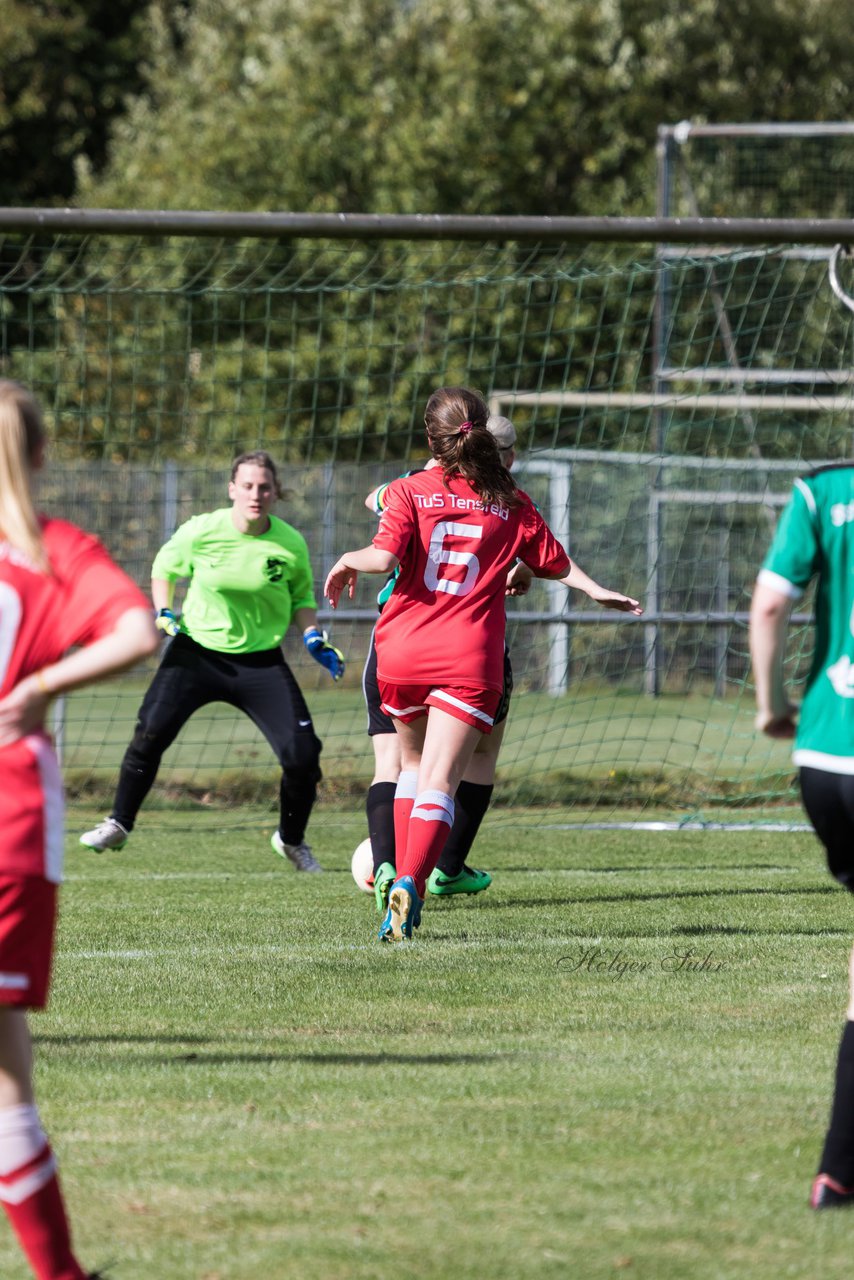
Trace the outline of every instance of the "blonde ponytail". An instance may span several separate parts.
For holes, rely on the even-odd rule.
[[[31,393],[22,384],[0,378],[0,538],[25,555],[44,571],[49,571],[38,519],[33,502],[31,483],[31,474],[45,436],[40,410]]]

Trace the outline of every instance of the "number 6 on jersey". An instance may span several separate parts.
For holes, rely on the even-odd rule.
[[[453,550],[443,544],[449,536],[481,539],[484,531],[480,526],[458,522],[440,521],[434,527],[428,549],[424,578],[425,584],[431,591],[441,591],[458,596],[466,596],[473,588],[480,570],[480,562],[473,552]],[[443,564],[466,566],[465,577],[461,580],[439,576],[439,567]]]

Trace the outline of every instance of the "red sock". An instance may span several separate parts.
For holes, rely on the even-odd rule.
[[[413,877],[420,899],[424,898],[427,879],[435,867],[449,836],[454,818],[454,802],[451,796],[439,791],[424,791],[417,796],[411,814],[404,861],[397,864],[398,876],[409,875]]]
[[[38,1280],[87,1280],[87,1273],[83,1271],[72,1252],[69,1227],[51,1148],[46,1142],[37,1155],[0,1179],[0,1200],[22,1247]]]
[[[413,770],[405,770],[400,773],[395,792],[394,803],[395,865],[399,877],[401,873],[400,868],[405,858],[410,817],[415,799],[417,787],[417,772]]]

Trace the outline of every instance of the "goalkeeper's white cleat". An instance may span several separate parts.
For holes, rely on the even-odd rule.
[[[129,836],[128,831],[113,818],[107,817],[93,829],[83,834],[80,838],[80,844],[98,853],[108,850],[118,850],[124,847]]]
[[[298,871],[311,872],[322,872],[322,868],[313,855],[311,848],[305,842],[295,845],[289,845],[284,842],[278,829],[271,838],[271,844],[276,853],[290,861]]]

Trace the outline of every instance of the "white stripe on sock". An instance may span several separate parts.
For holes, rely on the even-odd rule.
[[[416,797],[411,817],[427,821],[445,821],[449,826],[453,826],[454,816],[454,800],[448,795],[440,791],[423,791]]]
[[[0,1184],[0,1201],[12,1205],[19,1205],[46,1185],[54,1176],[56,1172],[56,1163],[52,1152],[49,1147],[45,1153],[45,1160],[25,1175],[6,1184]]]

